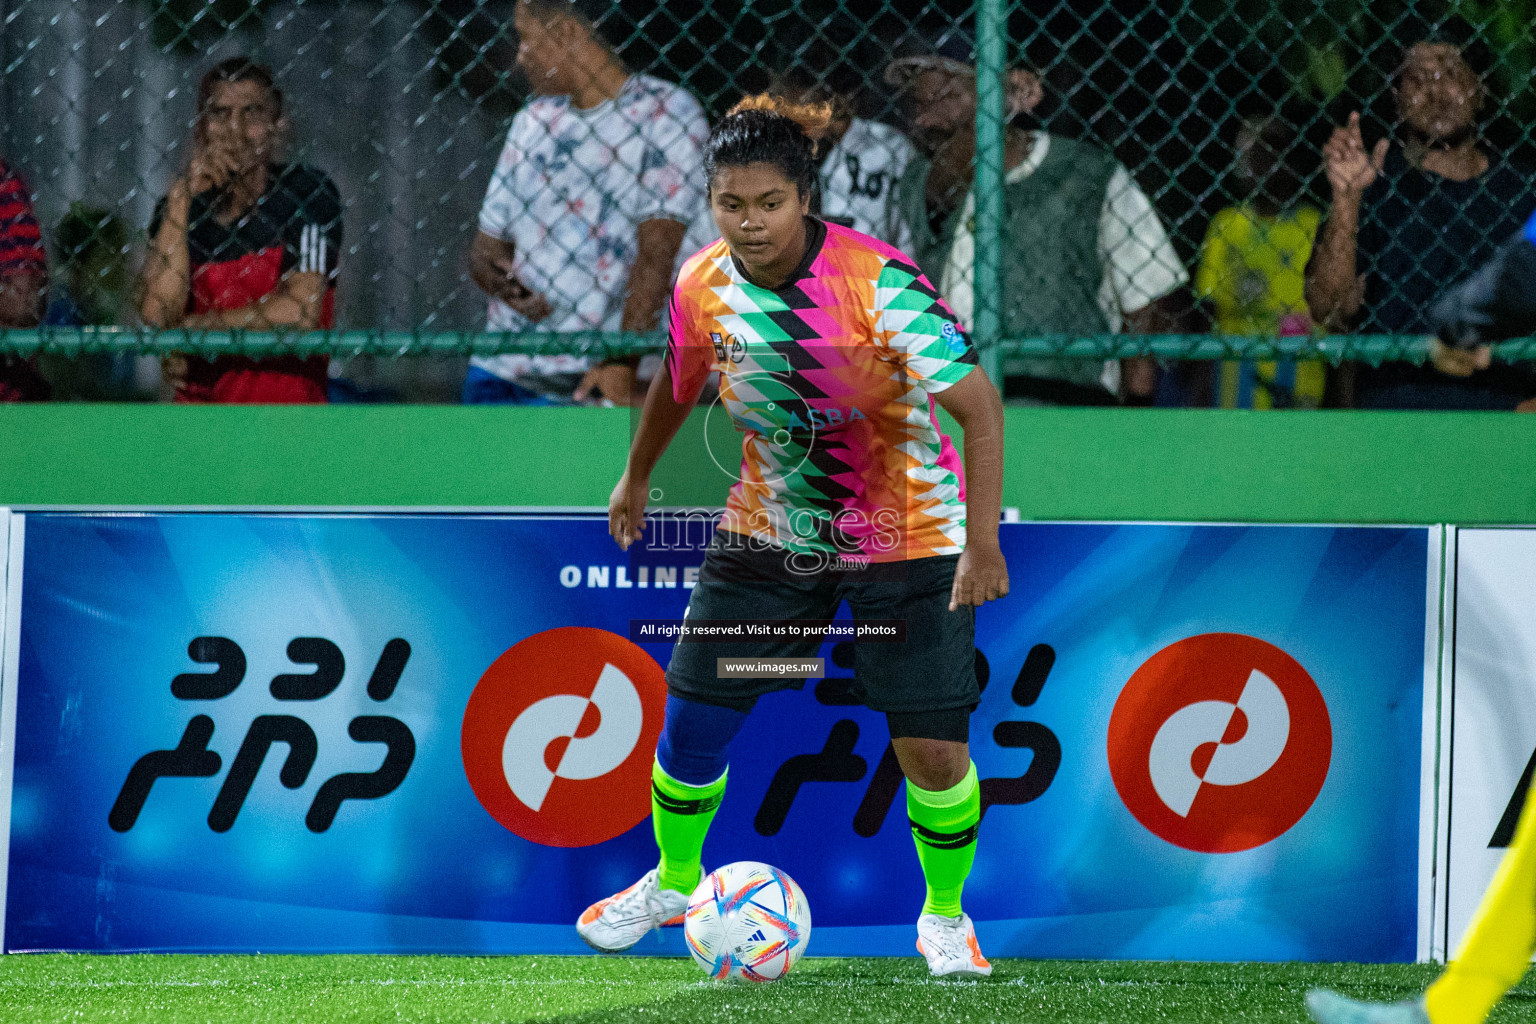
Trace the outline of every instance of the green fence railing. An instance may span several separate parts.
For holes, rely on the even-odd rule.
[[[664,352],[665,335],[628,332],[577,332],[555,335],[540,332],[412,331],[206,331],[92,327],[19,329],[0,332],[0,353],[69,355],[106,354],[165,355],[178,352],[198,352],[206,355],[239,354],[254,356],[301,355],[403,357],[513,354],[536,355],[574,354],[603,359]],[[1146,356],[1164,360],[1219,360],[1240,359],[1380,363],[1398,361],[1422,363],[1429,358],[1432,341],[1428,336],[1350,335],[1281,337],[1192,334],[1081,335],[1057,333],[999,340],[993,347],[999,358],[1057,358],[1095,361]],[[1492,345],[1493,360],[1507,363],[1536,362],[1536,337],[1509,340]]]
[[[0,333],[0,352],[321,352],[337,355],[614,354],[650,344],[620,331],[627,275],[602,268],[635,266],[635,246],[602,225],[613,209],[684,223],[680,256],[714,237],[695,162],[701,135],[743,94],[766,90],[831,101],[842,133],[826,147],[818,198],[823,214],[880,232],[909,251],[962,310],[994,375],[1008,358],[1066,358],[1423,360],[1424,337],[1387,337],[1381,309],[1452,281],[1471,259],[1507,236],[1506,221],[1536,205],[1536,154],[1536,0],[994,0],[10,0],[0,40],[0,157],[25,180],[48,253],[52,323],[87,325],[84,331]],[[265,155],[309,168],[335,186],[329,217],[282,242],[290,269],[318,269],[334,287],[334,330],[312,334],[143,330],[140,315],[160,201],[214,143],[203,75],[237,55],[269,65],[282,95]],[[1486,235],[1450,246],[1423,246],[1413,262],[1361,266],[1376,278],[1353,334],[1320,336],[1299,281],[1331,201],[1323,144],[1357,110],[1367,150],[1380,138],[1410,164],[1426,144],[1412,95],[1426,86],[1405,56],[1422,42],[1449,47],[1472,77],[1465,132],[1488,158]],[[527,135],[530,125],[553,125],[558,97],[537,98],[574,58],[541,52],[557,19],[571,17],[629,79],[671,97],[640,115],[635,153],[594,126],[591,138]],[[478,231],[510,243],[515,275],[552,307],[538,329],[489,300],[467,258]],[[1048,223],[1020,219],[1010,198],[1030,162],[1074,206]],[[223,192],[204,192],[209,220],[231,230]],[[616,184],[609,171],[633,158],[640,184]],[[1501,345],[1500,359],[1529,360],[1531,344]]]

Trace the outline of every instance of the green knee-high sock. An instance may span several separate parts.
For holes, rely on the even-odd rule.
[[[720,804],[726,785],[726,775],[703,787],[689,786],[670,777],[656,762],[653,766],[652,804],[654,833],[661,854],[659,880],[660,887],[691,894],[700,880],[702,847],[710,825]]]
[[[971,763],[964,779],[951,789],[939,792],[920,789],[909,780],[906,787],[909,820],[927,888],[922,913],[956,917],[962,913],[961,894],[975,857],[978,828],[981,815],[979,782],[975,765]]]

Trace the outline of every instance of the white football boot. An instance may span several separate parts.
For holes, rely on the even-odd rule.
[[[949,917],[933,914],[924,914],[919,918],[917,948],[925,958],[932,976],[941,977],[957,975],[989,976],[993,969],[980,951],[973,924],[968,915],[962,913],[959,917]]]
[[[1325,989],[1313,989],[1307,993],[1306,1004],[1313,1018],[1322,1024],[1430,1024],[1423,999],[1389,1004],[1356,1001]]]
[[[617,953],[629,949],[656,927],[682,925],[690,894],[659,888],[659,868],[653,868],[632,886],[587,908],[576,924],[578,934],[591,947],[601,952]]]

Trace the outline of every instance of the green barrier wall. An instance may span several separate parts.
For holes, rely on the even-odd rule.
[[[603,505],[622,468],[632,418],[622,410],[429,407],[194,407],[187,406],[0,406],[0,504],[13,506],[476,507]],[[1009,409],[1006,502],[1031,519],[1536,524],[1536,416],[1343,412],[1298,414],[1172,410]],[[730,481],[696,440],[705,437],[729,465],[738,444],[720,415],[709,424],[692,423],[653,481],[669,505],[719,505]]]

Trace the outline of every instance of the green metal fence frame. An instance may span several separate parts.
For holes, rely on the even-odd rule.
[[[632,410],[574,407],[336,405],[328,406],[0,405],[0,431],[9,441],[0,458],[0,506],[82,508],[445,509],[604,506],[624,466],[634,422]],[[1003,502],[1029,520],[1435,524],[1536,524],[1536,475],[1529,471],[1530,452],[1536,449],[1536,417],[1509,414],[1323,411],[1302,416],[1202,409],[1009,408]],[[652,477],[666,507],[719,505],[727,482],[713,463],[674,445]],[[688,431],[715,431],[725,445],[738,437],[728,421],[700,410]],[[951,421],[945,427],[960,445],[963,435]]]
[[[604,358],[664,351],[665,334],[628,332],[509,332],[342,330],[314,331],[231,331],[98,327],[47,327],[0,331],[0,350],[26,356],[41,353],[69,356],[102,353],[165,354],[191,351],[211,356],[237,354],[261,357],[280,355],[381,356],[388,357],[506,354],[546,355],[567,353]],[[1003,358],[1040,357],[1094,360],[1141,356],[1170,360],[1216,360],[1227,359],[1361,361],[1375,365],[1389,361],[1425,362],[1430,356],[1430,337],[1393,335],[1269,336],[1235,336],[1208,334],[1040,335],[997,339],[996,302],[992,302],[991,338],[977,327],[977,342],[990,373]],[[1536,361],[1536,337],[1507,340],[1492,346],[1494,359],[1508,363]]]
[[[977,147],[972,190],[976,203],[974,282],[976,301],[973,334],[982,359],[982,365],[993,381],[1002,381],[1000,341],[1002,319],[1000,250],[1002,242],[1004,167],[1004,112],[1003,77],[1005,70],[1006,0],[978,0],[976,9],[977,31]]]
[[[1005,78],[1011,0],[975,0],[977,98],[975,167],[972,187],[975,198],[975,309],[973,333],[983,367],[998,381],[1004,358],[1037,357],[1094,360],[1146,356],[1167,360],[1261,359],[1424,363],[1432,345],[1429,337],[1351,334],[1286,337],[1195,334],[1085,336],[1058,334],[1003,337],[1001,259],[1004,219]],[[0,329],[0,354],[74,356],[95,353],[196,354],[379,356],[383,357],[568,353],[603,358],[661,351],[666,340],[661,332],[498,332],[360,329],[310,331],[196,330],[139,328],[43,327],[32,329]],[[1512,340],[1494,346],[1494,359],[1508,363],[1536,361],[1536,337]]]

